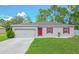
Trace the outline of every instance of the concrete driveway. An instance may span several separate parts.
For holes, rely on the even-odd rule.
[[[7,41],[0,42],[0,54],[24,54],[27,50],[34,39],[35,38],[12,38],[14,39],[5,40]]]

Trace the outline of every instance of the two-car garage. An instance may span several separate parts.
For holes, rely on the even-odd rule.
[[[18,38],[27,38],[36,37],[36,28],[30,27],[13,27],[13,31],[15,32],[15,37]]]

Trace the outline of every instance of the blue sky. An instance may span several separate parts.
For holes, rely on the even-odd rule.
[[[0,6],[0,17],[9,16],[15,17],[18,13],[22,12],[26,13],[26,15],[30,16],[33,22],[34,21],[35,23],[36,17],[39,13],[39,9],[41,8],[42,9],[46,9],[50,7],[50,5],[8,5],[10,6],[6,5],[4,6]],[[67,6],[63,6],[61,7],[65,7]]]
[[[0,6],[0,16],[2,17],[6,16],[10,16],[14,17],[20,12],[25,12],[26,14],[27,15],[31,17],[34,22],[36,19],[37,14],[38,16],[39,10],[40,8],[45,9],[49,8],[50,6],[47,5],[43,6],[40,5],[40,6],[35,5],[37,6],[33,5],[34,6],[30,5],[12,5],[8,6]]]

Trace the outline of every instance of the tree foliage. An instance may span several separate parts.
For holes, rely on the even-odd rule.
[[[69,24],[79,24],[79,19],[78,19],[79,17],[78,16],[79,16],[79,11],[78,11],[79,10],[79,6],[77,6],[75,5],[75,6],[74,5],[69,5],[65,8],[56,5],[50,6],[50,8],[47,9],[41,9],[39,10],[39,15],[37,16],[37,22],[47,22],[47,20],[46,20],[48,17],[51,17],[49,18],[50,19],[50,23],[52,21],[52,22],[57,22],[57,23],[66,23],[66,21],[65,21],[65,16],[67,18],[66,20],[67,20],[67,24],[69,23]],[[67,17],[66,16],[67,16]]]
[[[37,17],[37,22],[46,22],[47,15],[48,17],[50,14],[50,9],[46,10],[44,9],[40,9],[39,11],[40,13]]]
[[[5,20],[1,18],[0,21],[0,25],[3,26],[4,26],[4,25],[6,21]]]
[[[72,23],[75,24],[79,24],[79,11],[77,11],[72,14],[71,15]]]

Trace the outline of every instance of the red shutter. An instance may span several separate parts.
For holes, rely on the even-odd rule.
[[[42,36],[42,28],[38,28],[38,36]]]
[[[63,27],[63,35],[64,33],[64,25]]]
[[[70,33],[70,26],[68,26],[68,33]]]
[[[48,26],[46,29],[46,33],[48,33]]]

